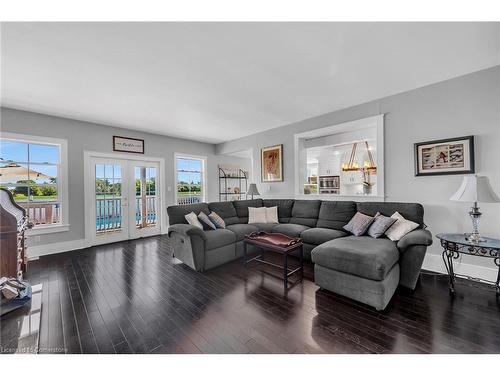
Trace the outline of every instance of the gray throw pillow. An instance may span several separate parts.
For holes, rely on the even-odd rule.
[[[369,227],[372,223],[375,218],[358,212],[357,212],[349,222],[343,228],[347,231],[351,233],[356,236],[360,236],[366,233]]]
[[[374,218],[374,220],[368,230],[368,235],[374,238],[378,238],[382,236],[387,230],[389,228],[397,221],[397,219],[385,216],[377,212]]]
[[[199,220],[202,224],[205,230],[215,230],[216,228],[215,224],[211,221],[209,217],[203,212],[201,212],[198,214],[198,218]]]
[[[218,214],[213,211],[208,215],[208,216],[212,222],[213,222],[217,229],[218,228],[225,229],[225,222]]]
[[[189,213],[190,214],[185,215],[185,218],[188,223],[189,224],[197,227],[203,230],[203,226],[198,219],[197,215],[193,212]]]

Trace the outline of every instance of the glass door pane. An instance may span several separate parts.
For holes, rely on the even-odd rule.
[[[139,237],[147,235],[160,234],[159,220],[160,210],[158,188],[158,173],[159,169],[156,163],[136,162],[131,162],[134,164],[131,166],[134,179],[133,193],[134,199],[134,209],[131,213],[131,219],[133,218],[135,225],[131,227],[132,237]]]
[[[94,202],[94,211],[95,225],[94,236],[97,243],[101,243],[124,240],[128,238],[128,230],[127,223],[128,219],[127,202],[127,198],[126,194],[122,194],[122,185],[124,181],[123,173],[126,162],[121,160],[105,159],[100,159],[94,158],[92,165],[94,180],[94,190],[93,194]],[[127,215],[123,215],[124,209]]]
[[[159,163],[149,162],[142,162],[131,160],[91,157],[90,162],[90,167],[88,171],[92,180],[86,179],[86,198],[91,202],[88,206],[91,214],[87,221],[88,233],[93,245],[121,241],[128,239],[160,234],[161,230],[161,214],[159,178]]]
[[[122,204],[121,187],[122,182],[121,173],[121,164],[95,164],[95,193],[96,215],[96,233],[99,235],[107,232],[120,231],[123,229],[121,223],[122,210],[121,209]]]

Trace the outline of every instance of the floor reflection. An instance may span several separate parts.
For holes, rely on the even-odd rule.
[[[405,293],[398,291],[384,312],[379,312],[372,308],[339,295],[323,290],[317,290],[316,295],[316,306],[317,315],[313,320],[311,334],[325,350],[338,350],[342,352],[381,353],[425,353],[433,351],[431,330],[432,320],[428,304],[425,298],[420,300],[418,306],[404,303]],[[331,348],[333,341],[337,346]]]
[[[32,296],[31,301],[21,307],[2,316],[0,322],[0,326],[1,330],[0,335],[0,354],[16,353],[29,354],[37,353],[39,350],[39,338],[41,318],[42,296],[42,284],[32,285]]]
[[[326,291],[319,291],[313,280],[313,265],[305,264],[305,279],[284,293],[282,280],[262,272],[261,266],[244,268],[241,261],[236,261],[202,273],[194,271],[175,259],[167,236],[158,236],[47,256],[30,263],[27,277],[33,284],[44,283],[44,291],[41,300],[40,348],[60,348],[69,353],[403,353],[443,353],[500,352],[500,308],[493,291],[474,287],[478,283],[458,284],[455,300],[449,298],[446,277],[424,274],[415,292],[398,290],[385,312],[379,312],[368,306]],[[36,327],[27,320],[19,323],[17,334]],[[2,339],[6,331],[2,326]]]

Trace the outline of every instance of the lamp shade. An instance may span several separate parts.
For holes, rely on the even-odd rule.
[[[495,203],[500,202],[500,200],[493,190],[486,176],[466,176],[463,180],[461,185],[454,195],[449,199],[455,201],[474,202]]]
[[[247,195],[260,195],[260,194],[255,183],[250,183],[248,188]]]

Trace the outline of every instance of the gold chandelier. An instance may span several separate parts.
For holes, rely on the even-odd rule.
[[[353,146],[351,152],[350,158],[348,163],[342,163],[341,169],[346,172],[353,171],[360,171],[367,172],[376,173],[377,169],[375,164],[370,150],[367,141],[364,141],[365,146],[369,160],[364,160],[363,167],[360,167],[357,161],[355,160],[357,147],[357,143],[353,143]]]

